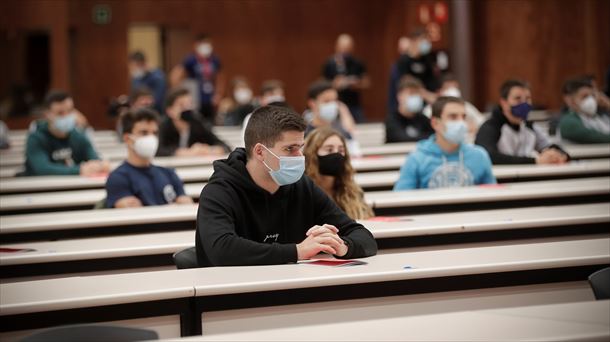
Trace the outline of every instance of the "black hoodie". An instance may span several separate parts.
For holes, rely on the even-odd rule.
[[[197,217],[196,248],[199,267],[215,266],[280,264],[297,262],[296,244],[302,242],[308,229],[315,225],[330,224],[339,228],[339,234],[348,246],[348,252],[343,258],[356,258],[374,255],[377,251],[377,245],[372,235],[365,227],[351,219],[319,188],[305,175],[296,183],[280,187],[276,193],[272,194],[255,184],[246,168],[247,156],[244,148],[236,148],[226,160],[214,161],[214,173],[201,193]]]
[[[490,156],[493,164],[536,164],[536,159],[529,156],[522,156],[505,154],[500,151],[499,144],[503,134],[507,135],[502,142],[506,144],[510,142],[514,145],[521,143],[518,133],[521,129],[520,125],[511,124],[503,113],[501,107],[497,106],[493,109],[491,118],[486,121],[479,129],[474,143],[485,148]],[[547,148],[554,148],[565,154],[569,160],[569,155],[559,146],[550,142],[547,135],[538,130],[534,129],[532,121],[526,121],[524,129],[528,130],[537,138],[533,147],[538,153]],[[511,129],[505,129],[502,127],[508,127]]]

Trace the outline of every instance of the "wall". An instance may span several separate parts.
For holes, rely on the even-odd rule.
[[[242,0],[238,1],[154,0],[102,1],[112,8],[112,22],[108,25],[97,25],[91,20],[93,6],[102,2],[87,0],[50,0],[0,1],[0,31],[37,28],[50,30],[52,41],[52,86],[69,88],[73,93],[77,104],[95,126],[111,128],[112,124],[105,114],[107,103],[111,97],[128,92],[127,57],[127,31],[130,23],[156,23],[169,31],[206,32],[213,37],[216,50],[222,59],[224,70],[229,79],[239,73],[247,76],[257,92],[263,79],[278,78],[285,82],[289,102],[299,110],[304,110],[306,89],[320,74],[321,65],[333,51],[336,35],[345,32],[353,34],[356,44],[356,56],[365,61],[373,87],[363,92],[364,109],[371,120],[382,120],[385,115],[386,92],[389,68],[396,58],[396,40],[417,25],[417,8],[421,3],[434,4],[432,0],[392,0],[380,1],[358,0]],[[507,77],[520,77],[532,82],[535,103],[551,108],[560,107],[558,92],[564,77],[587,72],[597,74],[599,80],[610,64],[610,23],[607,19],[610,3],[602,0],[571,1],[567,0],[472,1],[473,29],[473,49],[469,52],[474,63],[474,102],[480,106],[496,101],[498,85]],[[444,41],[439,46],[461,48],[459,41]]]

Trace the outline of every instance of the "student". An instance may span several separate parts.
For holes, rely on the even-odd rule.
[[[199,112],[203,113],[203,118],[210,123],[214,123],[215,111],[220,101],[223,97],[225,84],[224,77],[221,71],[221,63],[219,58],[214,52],[212,41],[210,37],[204,34],[197,36],[193,44],[194,53],[186,57],[182,64],[174,67],[170,74],[172,86],[177,87],[186,78],[196,81],[197,97],[197,102],[199,105]]]
[[[284,85],[280,80],[276,80],[272,79],[263,81],[261,88],[260,105],[263,106],[273,104],[282,104],[286,106],[286,102],[284,89]]]
[[[401,58],[405,58],[406,55],[411,46],[411,40],[405,36],[401,36],[397,43],[397,50],[399,55],[399,59],[391,66],[390,70],[388,90],[387,111],[389,112],[393,112],[397,110],[397,88],[399,84],[401,76],[398,69],[398,65],[400,62]]]
[[[473,105],[470,102],[464,101],[466,109],[466,122],[469,134],[474,138],[480,126],[485,120],[485,118],[481,112]],[[460,89],[460,85],[457,79],[452,74],[445,74],[441,79],[441,85],[436,94],[438,96],[451,96],[459,98],[462,98],[462,94]],[[423,114],[429,118],[431,117],[431,105],[429,105],[424,108]]]
[[[244,77],[235,77],[232,82],[232,87],[231,96],[222,99],[218,107],[218,113],[216,119],[218,125],[235,126],[241,125],[245,117],[254,110],[254,102],[253,93],[247,81]]]
[[[130,108],[132,110],[137,110],[145,108],[151,108],[149,109],[155,108],[155,100],[153,92],[148,88],[144,87],[140,87],[133,90],[129,96]]]
[[[323,67],[322,74],[327,81],[332,82],[333,87],[338,91],[339,100],[345,104],[348,108],[355,121],[360,123],[365,121],[365,116],[360,103],[360,90],[368,88],[370,83],[368,76],[366,74],[366,68],[364,64],[353,56],[353,38],[347,34],[341,34],[337,39],[335,47],[335,54],[329,58]]]
[[[578,79],[573,79],[565,82],[563,86],[563,98],[567,108],[562,112],[559,126],[562,139],[565,139],[575,143],[610,143],[610,116],[598,113],[598,105],[593,87],[586,80]]]
[[[197,219],[196,247],[199,266],[255,265],[292,263],[313,257],[322,251],[340,258],[358,258],[374,255],[378,248],[372,235],[365,227],[351,219],[307,176],[303,176],[305,161],[301,151],[304,144],[304,132],[306,125],[301,116],[287,108],[275,106],[266,106],[256,109],[246,127],[245,148],[236,148],[227,159],[214,162],[214,173],[201,194]]]
[[[419,142],[415,151],[409,155],[401,169],[399,178],[393,190],[403,190],[425,188],[458,187],[482,184],[495,184],[496,180],[493,174],[491,161],[487,153],[482,147],[466,143],[467,127],[464,101],[455,97],[439,97],[432,107],[431,125],[436,133],[427,139]]]
[[[373,216],[371,208],[365,203],[363,191],[354,181],[354,170],[351,165],[350,155],[346,145],[345,139],[339,132],[328,127],[321,127],[310,132],[306,139],[304,152],[306,164],[306,173],[312,180],[319,187],[351,218],[356,220],[369,218]]]
[[[552,144],[544,131],[526,120],[532,107],[531,92],[528,85],[524,82],[516,80],[506,80],[500,88],[500,103],[492,112],[492,116],[480,128],[476,137],[475,143],[485,148],[491,157],[493,164],[559,164],[564,163],[568,160],[568,156],[559,146]]]
[[[346,139],[351,139],[355,128],[355,124],[346,106],[338,100],[338,92],[333,88],[331,83],[327,81],[316,81],[310,85],[308,92],[308,108],[303,115],[308,122],[306,133],[316,128],[324,126],[330,126],[340,132]]]
[[[94,174],[105,173],[109,171],[109,162],[100,160],[89,139],[84,132],[76,128],[78,119],[78,115],[75,110],[73,101],[70,95],[62,91],[50,91],[45,100],[45,120],[38,121],[27,138],[25,156],[26,156],[25,171],[21,175],[29,176],[52,175],[76,175],[89,176]]]
[[[154,107],[158,112],[162,112],[163,102],[165,97],[166,87],[166,82],[164,73],[159,69],[154,69],[149,67],[145,54],[141,51],[136,51],[129,55],[129,59],[128,66],[131,78],[131,93],[141,88],[146,88],[150,90],[154,97]]]
[[[191,95],[187,89],[179,89],[169,93],[166,105],[166,111],[167,117],[163,119],[160,127],[158,156],[172,156],[221,155],[229,151],[229,147],[212,132],[197,116],[194,111]]]
[[[427,91],[435,91],[438,87],[438,73],[432,50],[432,45],[427,32],[424,28],[419,27],[412,32],[409,37],[410,38],[408,46],[406,48],[406,53],[401,56],[397,63],[398,75],[398,81],[405,75],[410,75],[420,80]]]
[[[154,111],[145,108],[135,111],[129,111],[121,117],[123,132],[123,139],[128,151],[128,159],[110,174],[106,183],[106,207],[111,208],[136,207],[167,204],[171,203],[186,204],[193,202],[191,198],[185,195],[182,182],[173,170],[151,164],[158,147],[158,116]]]
[[[435,132],[430,125],[430,120],[422,113],[424,106],[423,87],[420,81],[412,77],[407,76],[403,78],[398,87],[397,99],[399,103],[398,109],[394,112],[389,113],[386,119],[385,125],[386,131],[386,143],[398,142],[417,141],[428,137]]]

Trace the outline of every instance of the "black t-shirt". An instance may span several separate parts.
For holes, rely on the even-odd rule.
[[[411,118],[405,117],[396,111],[388,115],[385,123],[386,129],[386,143],[417,141],[427,138],[434,133],[434,129],[432,127],[428,118],[421,113],[417,113]]]
[[[411,75],[419,79],[429,91],[436,91],[438,87],[438,81],[434,71],[434,58],[433,54],[429,54],[415,58],[405,55],[400,57],[397,63],[397,67],[399,76],[398,80],[405,75]]]
[[[344,57],[344,65],[337,64],[335,56],[330,57],[324,65],[322,73],[327,80],[332,81],[337,75],[354,76],[361,78],[366,73],[366,69],[363,63],[349,55]],[[349,107],[361,105],[358,91],[348,88],[338,91],[339,99]]]
[[[159,148],[157,152],[157,156],[169,156],[174,155],[176,151],[180,146],[180,134],[169,117],[165,117],[160,125],[159,134]],[[198,119],[194,119],[190,121],[190,129],[188,141],[188,147],[189,147],[198,142],[204,144],[222,146],[226,152],[230,151],[229,146],[215,135],[211,130]]]

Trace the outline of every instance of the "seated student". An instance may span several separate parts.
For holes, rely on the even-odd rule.
[[[230,151],[229,147],[212,132],[195,114],[192,99],[188,90],[184,89],[179,89],[171,92],[168,97],[166,105],[166,109],[167,117],[163,119],[160,127],[158,156],[168,156],[172,155],[181,156],[221,155]]]
[[[283,83],[278,80],[267,80],[262,83],[260,100],[259,101],[261,106],[280,103],[285,105],[286,102]]]
[[[185,195],[182,182],[173,170],[153,165],[152,161],[158,148],[158,115],[153,110],[144,108],[134,111],[126,112],[121,118],[123,130],[123,140],[128,150],[128,159],[110,174],[106,183],[106,207],[110,208],[135,207],[158,205],[173,203],[185,204],[193,202],[191,198]]]
[[[155,109],[160,112],[162,109],[166,88],[166,82],[165,75],[161,69],[149,67],[146,56],[142,51],[135,51],[129,55],[128,67],[130,72],[131,80],[131,90],[132,94],[136,90],[142,88],[148,88],[153,96],[153,104]]]
[[[331,127],[340,132],[346,139],[352,139],[353,134],[355,127],[355,123],[346,105],[338,101],[338,94],[329,81],[316,81],[309,87],[308,94],[308,108],[303,114],[308,124],[305,133],[306,135],[315,128],[322,127]]]
[[[133,90],[129,96],[130,108],[132,110],[138,110],[144,108],[154,109],[155,104],[155,100],[153,92],[148,88],[144,87],[140,87]]]
[[[201,193],[197,218],[196,249],[199,266],[255,265],[292,263],[313,257],[322,251],[340,258],[358,258],[374,255],[377,251],[376,241],[365,227],[351,219],[308,177],[303,175],[305,168],[305,159],[301,152],[304,144],[304,132],[306,125],[302,117],[290,109],[276,106],[264,106],[255,110],[246,128],[245,148],[236,148],[227,159],[214,162],[214,173]]]
[[[421,81],[409,76],[404,76],[398,87],[397,99],[399,104],[397,111],[388,114],[385,122],[386,134],[386,143],[398,142],[417,141],[428,137],[435,132],[430,125],[430,121],[422,112],[424,105],[423,93],[424,89]]]
[[[216,119],[216,123],[220,125],[233,126],[237,126],[241,125],[245,117],[254,110],[254,102],[253,93],[247,81],[244,77],[235,77],[232,82],[232,88],[231,96],[222,99],[219,104],[218,111]]]
[[[310,132],[306,139],[304,152],[306,164],[306,173],[312,180],[319,187],[351,218],[356,220],[369,218],[373,216],[373,210],[365,203],[363,191],[354,180],[354,170],[351,165],[350,155],[346,146],[345,138],[337,131],[328,127],[321,127]]]
[[[304,135],[308,135],[310,131],[320,127],[331,127],[341,133],[343,137],[347,139],[348,148],[353,156],[360,157],[361,153],[359,144],[353,137],[355,126],[354,120],[347,106],[338,100],[338,93],[329,81],[316,81],[310,87],[308,93],[308,105],[309,109],[305,111],[303,115],[308,124]]]
[[[573,79],[565,82],[562,89],[564,102],[567,106],[561,115],[559,126],[562,139],[565,139],[575,143],[610,143],[610,116],[598,113],[598,107],[593,87],[587,81],[580,79]]]
[[[431,124],[436,133],[425,140],[419,142],[415,151],[409,155],[400,171],[400,176],[393,190],[403,190],[423,188],[458,187],[482,184],[495,184],[496,180],[493,174],[491,161],[487,153],[482,147],[466,143],[467,127],[464,101],[455,97],[439,97],[432,106],[432,115]]]
[[[26,157],[25,170],[21,175],[29,176],[50,175],[79,175],[88,176],[109,171],[109,162],[100,160],[91,142],[83,132],[76,128],[78,118],[71,96],[65,92],[56,90],[50,92],[45,99],[45,120],[38,121],[34,131],[30,132],[27,138],[25,155]]]
[[[483,115],[474,105],[467,101],[464,101],[466,109],[466,122],[468,131],[472,136],[474,138],[481,124],[485,121],[485,117]],[[462,98],[459,82],[452,74],[445,74],[441,79],[441,86],[437,92],[437,96],[451,96],[459,98]],[[424,109],[423,114],[430,118],[431,116],[431,105],[427,105]]]
[[[544,131],[526,120],[531,109],[531,92],[528,85],[524,82],[516,80],[508,80],[503,83],[500,89],[500,104],[492,112],[492,116],[479,129],[475,143],[485,148],[491,157],[493,164],[557,164],[564,163],[568,160],[568,156],[559,146],[552,144]]]

